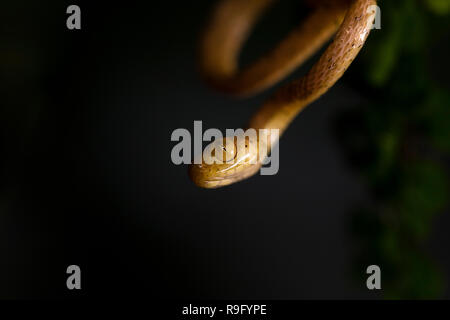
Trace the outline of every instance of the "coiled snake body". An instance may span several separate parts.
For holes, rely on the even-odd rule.
[[[282,87],[251,117],[247,127],[257,129],[279,129],[281,134],[304,107],[316,100],[338,81],[353,61],[366,41],[372,27],[376,12],[375,8],[376,0],[330,0],[310,1],[314,8],[312,14],[296,29],[292,32],[273,50],[250,66],[238,71],[237,60],[240,49],[255,21],[273,0],[222,0],[216,8],[202,40],[201,49],[201,69],[208,81],[215,87],[225,92],[239,96],[246,96],[266,89],[281,79],[311,56],[328,40],[336,33],[334,39],[319,59],[305,76]],[[244,146],[245,150],[238,150],[239,146],[235,145],[235,150],[224,149],[242,157],[230,163],[202,163],[189,165],[189,175],[196,185],[206,188],[215,188],[225,186],[250,177],[259,170],[263,162],[263,157],[258,157],[258,142],[251,140]],[[277,140],[269,139],[268,149]],[[256,163],[247,160],[256,158]]]

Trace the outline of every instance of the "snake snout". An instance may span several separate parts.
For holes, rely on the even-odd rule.
[[[206,147],[201,156],[201,163],[198,155],[196,158],[196,163],[189,166],[189,176],[197,186],[205,188],[215,188],[224,186],[244,179],[252,175],[258,171],[261,166],[258,156],[258,150],[257,143],[250,138],[239,136],[230,136],[213,142]]]

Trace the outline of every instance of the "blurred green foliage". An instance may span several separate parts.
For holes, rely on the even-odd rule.
[[[436,14],[448,14],[450,11],[450,1],[446,0],[425,0],[426,4],[430,10],[434,12]]]
[[[362,75],[366,80],[365,90],[371,103],[341,114],[337,123],[337,133],[351,163],[360,170],[367,179],[373,195],[373,203],[354,212],[352,216],[352,230],[359,247],[358,261],[356,268],[359,275],[369,264],[377,264],[382,268],[384,297],[390,299],[408,299],[439,298],[444,290],[443,274],[425,250],[426,241],[432,229],[434,218],[446,208],[449,194],[448,174],[444,159],[450,152],[450,93],[440,79],[434,79],[432,70],[434,65],[441,65],[435,59],[437,46],[447,45],[444,40],[449,34],[450,0],[380,0],[382,19],[382,30],[373,30],[361,55]]]

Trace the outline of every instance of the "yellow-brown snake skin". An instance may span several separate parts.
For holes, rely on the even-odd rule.
[[[319,59],[305,76],[282,87],[270,98],[262,106],[250,119],[247,128],[262,129],[279,129],[281,134],[302,109],[317,99],[336,83],[353,61],[363,46],[370,32],[376,13],[376,0],[323,0],[309,1],[313,9],[312,14],[296,29],[292,32],[273,50],[250,66],[242,70],[238,70],[238,54],[253,25],[272,0],[222,0],[215,9],[203,37],[201,45],[201,69],[208,81],[215,87],[232,95],[245,96],[259,92],[269,87],[281,79],[311,56],[336,33],[334,39]],[[252,140],[247,142],[242,151],[234,142],[235,151],[230,149],[224,138],[223,145],[227,145],[226,152],[235,155],[234,162],[216,163],[206,162],[189,165],[189,176],[198,187],[215,188],[228,185],[250,177],[261,169],[263,157],[258,157],[258,143]],[[277,139],[269,139],[268,148],[274,143]],[[256,157],[258,161],[250,163],[248,159]]]

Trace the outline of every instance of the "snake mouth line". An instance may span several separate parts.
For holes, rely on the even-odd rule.
[[[209,178],[205,180],[204,181],[205,184],[209,184],[218,182],[222,182],[226,181],[235,182],[242,180],[252,175],[257,172],[260,168],[262,164],[255,164],[250,166],[247,170],[244,170],[240,172],[231,174],[226,176],[220,176]]]

